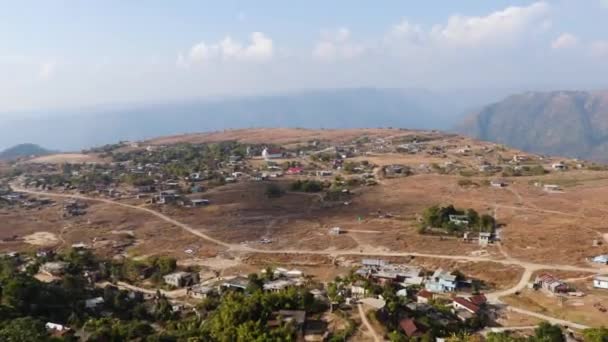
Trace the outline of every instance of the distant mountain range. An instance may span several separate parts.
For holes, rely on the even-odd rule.
[[[37,156],[41,156],[51,154],[55,152],[45,149],[38,145],[29,143],[23,143],[25,144],[20,144],[7,149],[0,152],[0,160],[12,160],[17,159],[23,157]]]
[[[473,108],[477,108],[504,95],[495,95],[491,93],[481,95],[480,91],[449,92],[440,93],[415,89],[395,89],[355,88],[306,91],[274,95],[237,97],[137,106],[125,106],[121,108],[100,108],[42,115],[37,119],[28,119],[0,122],[0,148],[27,141],[62,150],[75,150],[123,140],[139,140],[159,136],[185,133],[215,131],[232,128],[278,127],[331,128],[398,127],[421,129],[446,129],[451,127]]]
[[[469,135],[484,140],[493,141],[531,152],[581,158],[600,161],[608,161],[608,92],[556,91],[552,92],[531,92],[510,96],[502,101],[487,106],[472,115],[456,128],[457,132]]]

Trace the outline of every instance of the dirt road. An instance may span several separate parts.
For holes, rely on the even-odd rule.
[[[380,342],[384,340],[379,336],[377,334],[373,327],[370,323],[367,317],[363,308],[363,304],[359,303],[358,306],[358,310],[363,323],[367,329],[370,334],[373,338],[375,342]]]

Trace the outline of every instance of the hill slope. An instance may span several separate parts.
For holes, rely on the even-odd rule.
[[[604,161],[608,160],[608,92],[557,91],[555,92],[530,92],[511,96],[500,102],[489,105],[466,119],[456,130],[461,133],[481,139],[502,143],[531,152],[574,157]]]
[[[52,151],[45,149],[38,145],[29,143],[24,143],[12,147],[0,152],[0,160],[11,160],[23,157],[47,155],[53,153]]]

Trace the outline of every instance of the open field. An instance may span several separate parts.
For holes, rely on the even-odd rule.
[[[33,158],[24,162],[27,163],[50,164],[60,164],[67,163],[71,164],[88,163],[105,163],[108,161],[104,159],[92,154],[72,153],[63,153],[61,154],[55,154]]]
[[[511,305],[547,315],[591,326],[598,326],[605,325],[608,319],[608,313],[600,311],[598,307],[608,308],[608,295],[599,291],[589,290],[584,297],[569,297],[561,300],[556,296],[547,293],[543,291],[535,291],[530,289],[526,289],[519,295],[514,295],[503,298],[504,302]]]
[[[417,131],[411,130],[389,129],[353,129],[337,130],[333,129],[323,130],[314,130],[291,128],[275,128],[271,129],[263,128],[257,129],[248,129],[226,130],[219,132],[215,132],[179,135],[159,138],[148,140],[143,144],[160,145],[165,145],[179,143],[194,143],[217,142],[231,140],[250,143],[264,143],[285,145],[312,140],[316,140],[338,142],[346,142],[362,136],[367,136],[371,138],[378,137],[398,136],[410,134]],[[419,131],[421,134],[425,132]]]

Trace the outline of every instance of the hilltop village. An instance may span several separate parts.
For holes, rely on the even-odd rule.
[[[588,336],[608,336],[603,326],[608,320],[608,228],[604,226],[608,196],[608,170],[603,165],[577,160],[531,154],[446,133],[391,129],[343,130],[256,129],[168,137],[138,142],[123,142],[76,153],[22,159],[0,166],[0,217],[6,224],[0,231],[2,309],[7,313],[0,327],[0,336],[10,336],[11,329],[30,329],[41,339],[97,341],[120,340],[171,341],[249,341],[258,340],[351,341],[531,341],[597,341]]]

